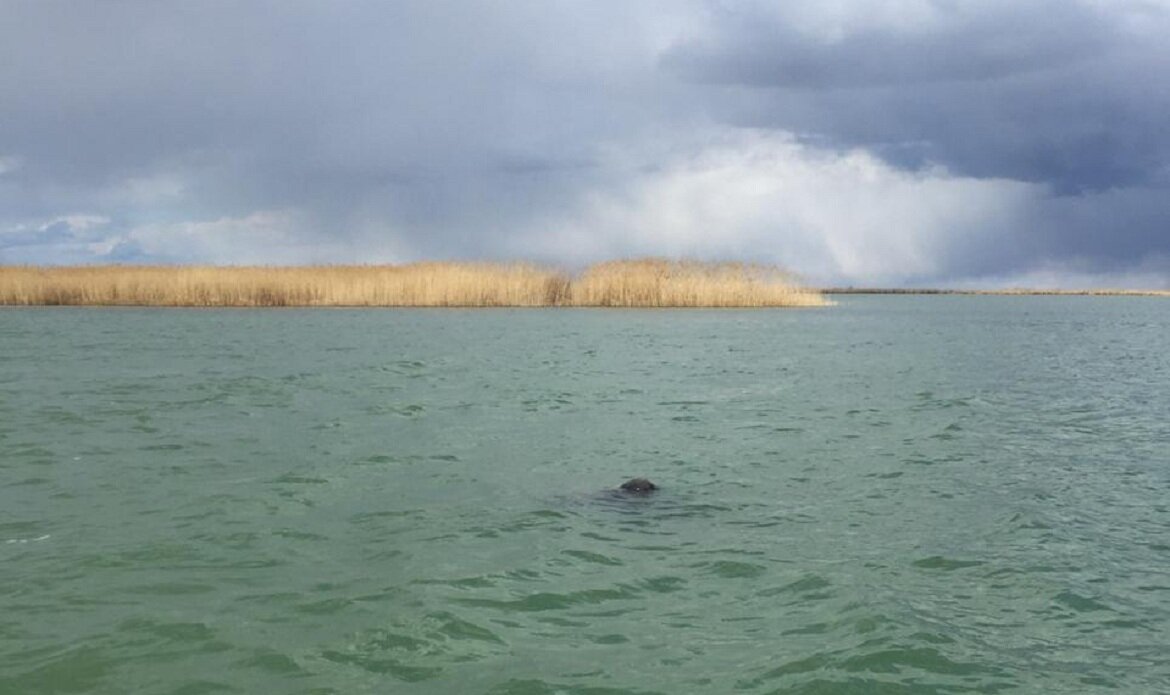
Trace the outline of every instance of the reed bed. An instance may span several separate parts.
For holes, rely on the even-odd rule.
[[[820,293],[798,288],[784,273],[763,266],[648,260],[606,262],[589,268],[576,279],[560,271],[522,263],[429,262],[394,266],[314,266],[294,267],[150,266],[0,267],[0,305],[192,306],[196,307],[351,306],[483,307],[588,306],[652,307],[818,306],[826,303]]]
[[[824,306],[827,302],[820,293],[799,287],[790,276],[774,267],[739,263],[716,263],[654,259],[607,261],[587,268],[570,286],[571,302],[578,306],[647,307],[757,307],[780,306]]]

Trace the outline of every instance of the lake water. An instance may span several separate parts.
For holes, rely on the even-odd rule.
[[[0,309],[0,693],[482,693],[486,694],[1170,692],[1170,302],[1159,298],[843,296],[836,307],[812,310],[316,310]],[[632,476],[648,476],[663,488],[651,498],[628,500],[604,492]]]

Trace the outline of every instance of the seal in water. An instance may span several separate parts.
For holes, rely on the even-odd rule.
[[[620,486],[620,490],[624,492],[643,495],[648,494],[658,489],[656,485],[646,478],[634,478],[627,481]]]

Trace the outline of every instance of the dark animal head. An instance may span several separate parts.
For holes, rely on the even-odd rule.
[[[658,489],[656,485],[647,479],[643,478],[634,478],[627,481],[620,486],[621,490],[628,493],[639,494],[648,494]]]

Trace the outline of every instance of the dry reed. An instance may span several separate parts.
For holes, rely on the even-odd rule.
[[[68,305],[238,307],[273,306],[420,306],[443,307],[541,306],[814,306],[826,303],[818,292],[799,289],[777,270],[757,266],[641,260],[605,263],[589,268],[576,280],[561,272],[528,264],[432,262],[393,266],[226,267],[199,266],[156,266],[0,267],[0,305]]]
[[[754,307],[777,306],[822,306],[827,303],[820,293],[801,288],[786,274],[773,267],[739,263],[715,263],[653,259],[608,261],[589,267],[570,286],[572,304],[579,306],[645,307]]]

